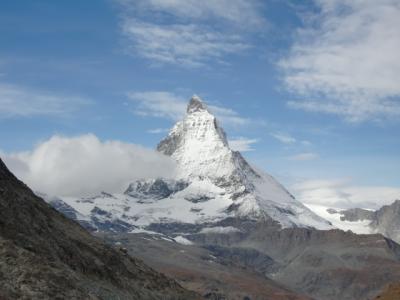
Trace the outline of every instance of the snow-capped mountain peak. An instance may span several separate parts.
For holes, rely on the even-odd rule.
[[[159,143],[157,150],[166,155],[170,156],[176,160],[178,167],[178,179],[186,181],[198,186],[211,184],[224,190],[224,195],[230,204],[226,208],[226,212],[244,217],[262,217],[267,216],[277,220],[284,226],[292,226],[293,224],[301,226],[318,226],[318,222],[327,226],[325,221],[314,214],[299,202],[280,184],[271,176],[255,169],[243,158],[241,154],[230,149],[224,130],[220,127],[217,119],[198,96],[193,96],[190,100],[185,118],[173,127],[166,138]]]
[[[193,95],[191,99],[187,108],[187,113],[189,114],[200,111],[208,111],[207,105],[203,102],[201,98],[196,95]]]
[[[252,167],[240,153],[230,149],[224,130],[220,127],[216,118],[204,102],[197,96],[193,96],[188,104],[186,116],[172,128],[168,135],[157,146],[158,151],[173,158],[177,163],[176,177],[172,179],[154,178],[144,179],[130,184],[125,193],[108,197],[96,197],[89,199],[67,199],[70,206],[83,215],[94,220],[108,222],[113,218],[118,220],[120,227],[127,228],[127,224],[146,228],[152,224],[177,223],[208,224],[230,218],[260,220],[273,219],[284,227],[300,226],[313,227],[320,229],[328,229],[332,226],[326,221],[312,212],[295,198],[279,183],[271,176]],[[98,212],[106,212],[110,214],[94,215]]]
[[[225,133],[219,125],[215,117],[208,109],[206,105],[199,97],[193,96],[190,101],[187,110],[187,114],[184,119],[176,124],[171,130],[167,137],[161,141],[157,147],[158,151],[164,154],[172,157],[177,161],[179,169],[179,176],[183,178],[198,176],[202,177],[206,176],[213,177],[220,177],[226,175],[226,170],[232,157],[232,152],[229,147]]]

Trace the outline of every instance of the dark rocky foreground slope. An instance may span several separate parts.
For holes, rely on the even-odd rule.
[[[197,299],[196,294],[187,291],[174,281],[155,271],[137,259],[133,258],[121,251],[105,245],[99,240],[91,235],[78,224],[68,219],[47,204],[40,198],[34,195],[30,189],[11,174],[0,159],[0,299]]]

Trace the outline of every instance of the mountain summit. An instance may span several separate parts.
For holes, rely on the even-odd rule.
[[[187,110],[187,116],[173,127],[167,137],[160,142],[157,147],[158,151],[173,158],[177,161],[179,168],[179,177],[184,179],[196,177],[206,177],[221,178],[226,175],[230,170],[228,165],[231,160],[232,153],[229,148],[225,132],[220,128],[216,119],[199,97],[195,96],[190,100]]]
[[[201,99],[201,98],[196,95],[193,95],[191,99],[187,108],[187,113],[190,114],[194,112],[200,111],[204,111],[208,110],[207,106],[205,104]]]
[[[155,227],[155,224],[190,224],[202,227],[233,218],[256,221],[274,221],[282,227],[313,227],[319,229],[328,229],[332,228],[329,222],[316,215],[298,201],[280,184],[271,176],[252,167],[239,152],[231,150],[224,131],[207,105],[197,96],[193,96],[188,105],[186,115],[183,120],[176,123],[165,138],[158,144],[157,151],[174,159],[177,165],[174,179],[153,178],[140,180],[132,183],[123,194],[115,195],[102,194],[98,196],[84,199],[50,199],[54,206],[61,207],[71,216],[85,225],[98,230],[129,231],[139,227],[143,229]]]

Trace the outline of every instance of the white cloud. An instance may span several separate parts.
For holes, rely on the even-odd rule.
[[[282,133],[273,133],[270,135],[279,141],[286,144],[291,144],[296,143],[297,140],[293,137],[288,134]]]
[[[159,0],[141,1],[119,0],[123,7],[122,28],[123,32],[130,42],[130,51],[154,62],[165,64],[174,64],[183,67],[196,67],[203,66],[210,62],[224,62],[227,55],[242,52],[250,47],[243,32],[251,30],[259,30],[265,22],[259,11],[261,5],[258,1],[228,0],[217,1],[211,0],[200,1],[188,0],[171,0],[163,1]]]
[[[237,112],[229,108],[222,107],[213,105],[208,106],[212,113],[214,113],[217,117],[222,123],[236,126],[240,126],[247,125],[252,122],[249,119],[241,117]]]
[[[236,24],[239,26],[255,26],[264,25],[265,21],[260,13],[260,8],[261,4],[259,1],[249,0],[205,0],[201,1],[193,0],[123,0],[119,2],[138,10],[139,10],[143,13],[152,13],[161,12],[169,14],[181,19],[199,20],[212,19],[224,20],[232,24]]]
[[[229,145],[231,149],[235,151],[244,152],[253,151],[252,145],[258,142],[258,139],[249,139],[242,137],[240,137],[236,139],[229,140]]]
[[[104,191],[113,193],[123,192],[130,182],[138,178],[157,177],[168,177],[173,176],[175,165],[171,159],[156,152],[140,146],[116,141],[101,141],[95,136],[90,134],[70,138],[58,136],[54,136],[36,146],[33,150],[19,153],[3,154],[4,161],[15,175],[29,185],[33,190],[59,196],[71,196],[92,195]]]
[[[5,84],[0,84],[0,118],[19,117],[42,115],[54,115],[58,116],[67,115],[77,110],[83,106],[91,103],[90,100],[72,96],[58,95],[51,93],[27,88],[15,85]]]
[[[363,186],[353,185],[350,180],[342,179],[332,179],[320,180],[308,180],[297,183],[293,185],[291,190],[299,201],[309,204],[315,204],[329,207],[342,208],[344,209],[358,207],[370,209],[377,209],[383,205],[390,204],[395,200],[400,198],[400,188],[396,187],[382,186]]]
[[[182,96],[173,93],[162,91],[148,91],[144,92],[134,92],[128,93],[129,100],[130,99],[137,104],[134,110],[135,114],[143,116],[149,116],[169,119],[177,121],[184,117],[188,103],[188,99]],[[209,105],[208,107],[224,125],[242,126],[250,123],[250,120],[242,117],[235,111],[231,109],[219,106]]]
[[[302,140],[301,143],[303,146],[311,146],[312,144],[310,141],[306,140]]]
[[[162,63],[175,64],[186,67],[199,67],[204,65],[210,60],[214,59],[222,61],[224,56],[228,54],[240,52],[250,47],[243,42],[238,35],[229,35],[212,31],[207,27],[190,24],[159,25],[146,22],[139,22],[136,20],[126,20],[123,27],[123,31],[133,43],[134,50],[142,57]]]
[[[369,0],[364,1],[356,0],[332,0],[328,1],[314,0],[320,10],[310,17],[306,18],[305,27],[299,30],[295,41],[287,57],[280,61],[279,65],[284,72],[284,80],[288,88],[297,94],[302,100],[288,102],[289,107],[315,112],[321,112],[339,115],[349,121],[358,122],[369,120],[378,120],[400,116],[400,86],[398,82],[400,75],[400,61],[398,57],[400,46],[400,5],[398,0],[385,0],[381,1]]]
[[[175,121],[180,120],[184,116],[186,109],[187,105],[187,101],[182,97],[178,95],[168,92],[162,91],[148,91],[144,92],[132,92],[128,93],[129,99],[133,100],[137,105],[135,108],[135,113],[144,116],[148,116],[165,118],[174,120]]]
[[[289,157],[288,159],[290,160],[299,161],[303,161],[314,160],[318,158],[319,157],[318,154],[310,152],[306,152],[304,153],[300,153]]]

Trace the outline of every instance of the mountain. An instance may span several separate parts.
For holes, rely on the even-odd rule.
[[[386,205],[377,210],[373,215],[372,221],[370,225],[374,232],[380,233],[400,243],[400,200],[396,200],[390,205]]]
[[[159,143],[156,150],[176,160],[176,169],[172,170],[170,178],[145,178],[131,183],[123,193],[111,194],[103,192],[96,196],[81,198],[68,198],[46,197],[48,202],[69,217],[77,221],[111,245],[120,244],[131,254],[140,257],[149,265],[175,279],[185,288],[198,292],[207,299],[291,299],[346,300],[373,299],[388,283],[400,281],[400,246],[390,239],[378,234],[357,235],[350,231],[337,230],[326,220],[318,216],[298,201],[275,179],[252,166],[237,152],[231,150],[225,134],[214,115],[197,96],[190,100],[185,118],[173,127],[167,137]],[[324,208],[323,213],[336,222],[341,216],[352,220],[365,219],[357,222],[341,221],[362,226],[361,222],[371,223],[370,212],[361,210],[349,211],[342,216],[335,211]]]
[[[343,209],[342,210],[323,207],[318,208],[312,207],[323,217],[331,221],[335,226],[344,230],[349,229],[356,233],[379,233],[399,243],[400,243],[400,200],[396,200],[392,204],[383,206],[376,211],[359,208]]]
[[[123,248],[116,249],[106,245],[98,239],[94,237],[76,223],[66,218],[38,197],[24,184],[14,177],[0,159],[0,299],[197,299],[196,295],[183,289],[179,284],[152,269],[139,260],[129,256]]]
[[[85,226],[91,226],[97,230],[104,230],[108,226],[111,232],[127,232],[136,229],[148,229],[158,224],[177,224],[177,230],[181,231],[182,223],[192,227],[196,225],[198,229],[231,217],[255,220],[271,220],[277,222],[282,228],[291,227],[311,227],[321,229],[333,228],[329,223],[315,214],[297,200],[280,184],[271,176],[252,167],[239,152],[231,150],[225,133],[214,116],[203,101],[194,95],[190,100],[185,118],[173,127],[167,137],[158,144],[157,149],[160,153],[172,157],[177,163],[177,170],[171,171],[173,178],[152,178],[139,180],[130,184],[124,193],[112,195],[104,193],[94,197],[77,199],[63,198],[69,211],[73,208],[77,220]]]

